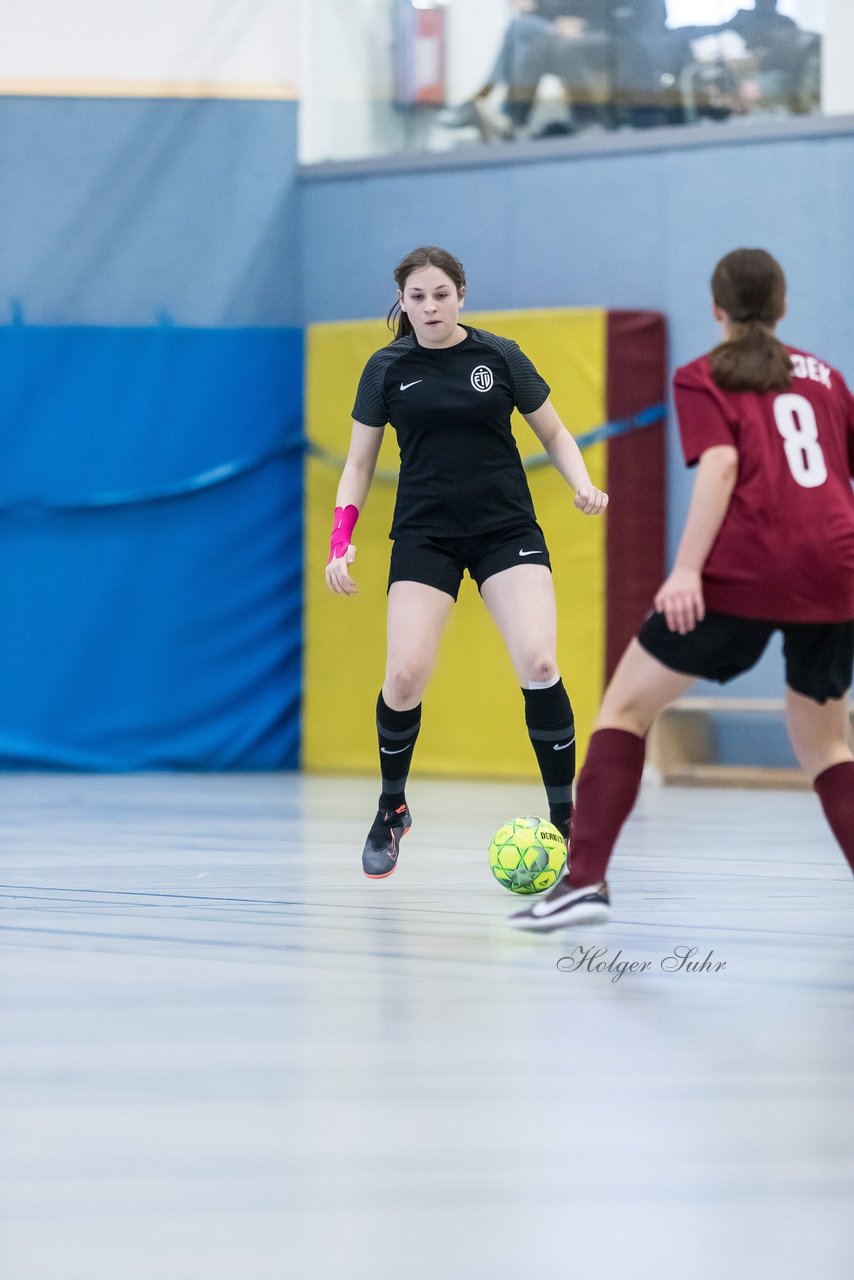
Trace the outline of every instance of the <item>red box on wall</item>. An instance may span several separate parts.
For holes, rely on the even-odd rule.
[[[396,105],[407,106],[428,105],[441,106],[445,103],[446,33],[446,17],[444,8],[440,6],[427,7],[417,6],[410,0],[397,0],[395,18],[394,47],[394,96]]]

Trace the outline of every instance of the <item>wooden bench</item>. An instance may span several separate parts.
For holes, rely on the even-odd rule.
[[[808,789],[810,784],[798,767],[777,767],[752,764],[721,764],[715,760],[713,717],[777,716],[781,721],[780,732],[784,733],[785,701],[781,698],[694,697],[688,696],[679,699],[662,713],[650,732],[647,760],[660,774],[662,782],[668,785],[761,788],[793,788]]]

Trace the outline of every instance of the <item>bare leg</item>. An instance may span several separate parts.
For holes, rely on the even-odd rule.
[[[389,589],[387,623],[387,664],[382,694],[387,706],[396,711],[406,711],[418,705],[434,668],[440,640],[454,603],[450,595],[433,587],[410,581],[397,581]]]
[[[569,697],[557,671],[556,652],[556,607],[551,573],[544,565],[520,564],[492,575],[482,586],[483,598],[504,639],[521,685],[525,706],[525,722],[541,774],[548,802],[550,820],[568,841],[572,811],[572,790],[576,759],[574,718]]]
[[[504,640],[521,685],[526,688],[531,681],[545,683],[557,676],[556,647],[557,628],[555,597],[551,573],[544,565],[520,564],[490,576],[482,585],[481,595]]]
[[[800,766],[813,782],[818,775],[830,767],[854,759],[849,744],[849,717],[848,696],[820,704],[787,687],[786,696],[787,722],[790,739]]]
[[[384,879],[396,869],[401,840],[411,827],[411,815],[404,796],[412,757],[420,726],[420,701],[434,666],[440,639],[453,604],[452,596],[435,588],[412,581],[400,581],[392,584],[389,592],[387,625],[388,645],[385,682],[377,703],[377,724],[381,785],[378,811],[367,837],[362,855],[362,870],[372,879]]]
[[[616,669],[605,694],[595,725],[596,730],[607,728],[620,729],[644,738],[659,713],[691,685],[695,678],[672,670],[653,657],[634,638],[629,645]]]

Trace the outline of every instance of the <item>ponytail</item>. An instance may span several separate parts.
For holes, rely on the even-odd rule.
[[[757,249],[738,249],[729,254],[718,263],[712,276],[712,292],[715,303],[730,318],[728,337],[711,351],[709,358],[713,380],[724,390],[762,392],[789,389],[792,378],[791,356],[773,331],[785,310],[786,279],[779,264],[767,251]]]
[[[783,391],[790,387],[792,379],[791,357],[785,346],[765,324],[754,316],[745,320],[732,322],[729,337],[712,350],[709,356],[713,380],[722,389],[730,391],[751,391],[759,393],[775,390]]]
[[[396,341],[413,333],[413,327],[407,314],[401,309],[399,299],[393,305],[389,311],[386,320],[387,326],[392,332],[393,336],[392,341]]]

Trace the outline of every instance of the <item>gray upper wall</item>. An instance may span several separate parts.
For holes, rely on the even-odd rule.
[[[0,324],[20,315],[30,324],[149,325],[166,320],[190,327],[299,325],[296,291],[296,102],[284,101],[0,97]]]

